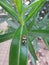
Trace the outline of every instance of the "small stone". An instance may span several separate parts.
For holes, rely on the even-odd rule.
[[[41,13],[45,13],[42,9]]]

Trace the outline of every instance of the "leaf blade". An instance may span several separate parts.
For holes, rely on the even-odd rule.
[[[38,2],[39,4],[40,1],[39,0],[34,2],[33,2],[24,9],[24,13],[25,12],[32,7],[36,6]]]
[[[2,35],[0,35],[0,43],[10,39],[13,37],[14,33],[15,32],[8,32],[10,33],[6,33]]]
[[[28,40],[28,47],[30,52],[33,57],[34,57],[35,61],[37,60],[37,57],[33,46],[31,41],[30,40],[29,38]]]
[[[49,43],[46,38],[44,38],[42,37],[43,40],[45,44],[46,45],[48,50],[49,50]]]
[[[32,16],[33,16],[38,12],[45,2],[44,0],[43,0],[39,2],[40,3],[36,5],[39,5],[33,10],[32,8],[25,20],[26,23]]]
[[[23,33],[22,29],[20,27],[16,32],[11,45],[9,58],[9,65],[17,65],[15,64],[20,65],[27,65],[27,46],[24,46],[21,44],[22,42],[21,43],[22,35],[23,34],[22,31]],[[21,30],[21,34],[20,33]],[[23,50],[23,48],[24,48],[24,49]],[[24,54],[24,52],[25,52],[25,53]],[[22,61],[23,61],[23,62],[22,63]]]
[[[14,0],[15,5],[17,9],[20,14],[22,13],[22,0],[18,1],[20,0]]]
[[[14,19],[18,21],[17,13],[16,13],[10,5],[6,2],[2,0],[0,1],[0,5],[11,15]],[[10,6],[10,7],[9,8],[9,6]]]
[[[48,34],[49,32],[49,30],[30,30],[33,32],[40,33],[44,33]]]

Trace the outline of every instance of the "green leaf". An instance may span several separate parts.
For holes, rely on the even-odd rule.
[[[35,24],[35,20],[37,15],[34,15],[34,16],[31,21],[30,19],[27,23],[28,25],[29,22],[29,25],[27,27],[28,31],[30,31],[31,30],[33,25]]]
[[[40,29],[44,29],[45,31],[46,27],[48,31],[47,25],[48,27],[48,22],[47,15],[44,16],[42,20],[38,21],[37,22],[38,19],[37,18],[40,18],[40,16],[38,15],[36,19],[35,22],[35,26],[37,30],[37,27],[40,31]],[[32,28],[33,28],[33,27],[32,26]]]
[[[22,44],[22,35],[25,35],[26,33],[25,29],[23,27],[23,26],[19,28],[15,33],[13,40],[11,44],[10,50],[9,61],[9,65],[27,65],[27,43],[26,45]]]
[[[0,0],[0,6],[2,6],[13,18],[18,21],[17,13],[13,10],[13,9],[6,1],[2,0]]]
[[[45,37],[49,36],[48,33],[49,35],[49,30],[33,30],[29,32],[30,35],[36,38],[39,37]]]
[[[38,42],[36,38],[34,38],[33,43],[34,48],[37,53],[38,50]]]
[[[31,30],[32,34],[33,32],[40,33],[44,33],[49,34],[49,30]]]
[[[38,5],[35,9],[34,7],[34,11],[32,8],[25,20],[26,23],[32,16],[33,16],[38,12],[45,2],[45,0],[42,0],[38,3],[36,4]]]
[[[31,8],[33,8],[38,5],[36,4],[39,4],[40,0],[38,0],[33,2],[25,8],[24,11],[25,12]]]
[[[22,13],[22,0],[14,0],[15,5],[17,9],[20,14]]]
[[[14,33],[14,30],[13,32],[9,32],[2,35],[0,35],[0,43],[10,39],[13,37]]]
[[[44,42],[47,47],[48,51],[49,49],[49,43],[46,38],[42,38]]]
[[[48,49],[49,49],[49,30],[45,30],[47,29],[43,30],[32,30],[32,33],[29,33],[36,38],[39,37],[41,37],[43,40]]]
[[[28,40],[27,41],[29,50],[32,56],[33,56],[36,62],[37,58],[33,45],[32,44],[32,43],[29,38],[27,38]]]

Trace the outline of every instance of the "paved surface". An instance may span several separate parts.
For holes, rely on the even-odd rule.
[[[42,41],[38,41],[39,43],[38,42],[39,48],[39,49],[37,53],[38,61],[37,60],[37,65],[49,65],[49,51],[46,46],[44,42]]]
[[[8,40],[8,41],[1,43],[0,44],[0,65],[8,65],[9,53],[10,46],[11,40]]]

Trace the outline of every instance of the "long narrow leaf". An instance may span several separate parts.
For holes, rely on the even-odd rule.
[[[32,16],[33,16],[38,12],[45,2],[45,0],[43,0],[39,2],[40,3],[36,5],[39,5],[33,10],[32,8],[25,20],[26,23]]]
[[[0,36],[0,43],[10,39],[13,37],[14,33],[15,32],[11,32],[1,35]]]
[[[14,0],[14,2],[19,13],[21,14],[22,12],[22,0],[18,1],[20,0]]]
[[[32,28],[33,25],[35,24],[36,15],[34,15],[33,20],[29,21],[27,24],[29,23],[28,27],[27,28],[28,28],[28,31],[30,31]],[[29,22],[30,22],[30,23]]]
[[[40,33],[44,33],[49,34],[49,30],[33,30],[30,32]]]
[[[40,0],[38,0],[33,2],[25,8],[24,11],[25,12],[31,8],[35,7],[35,5],[36,7],[38,3],[39,5]]]
[[[30,41],[28,37],[28,47],[30,52],[33,57],[34,57],[35,61],[37,60],[37,57],[33,46],[31,41]]]
[[[2,6],[13,18],[18,21],[17,14],[10,5],[6,2],[2,0],[0,2],[0,6]]]
[[[42,38],[44,42],[48,49],[49,51],[49,43],[46,38]]]
[[[24,31],[23,28],[24,27],[20,27],[16,32],[14,36],[13,40],[11,44],[10,51],[9,61],[9,65],[27,65],[27,45],[23,45],[22,42],[21,38],[22,40],[22,35]],[[26,32],[26,31],[25,30],[25,32]]]

